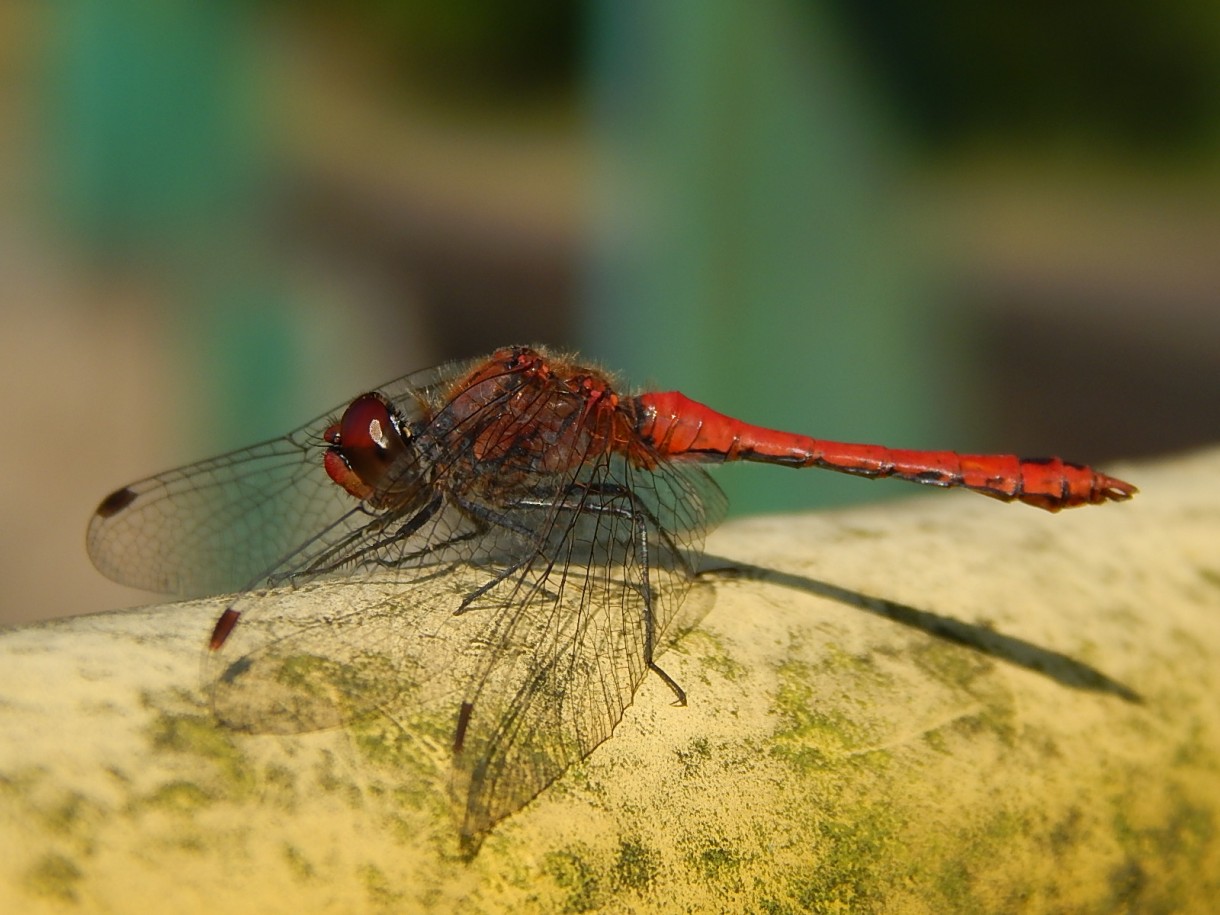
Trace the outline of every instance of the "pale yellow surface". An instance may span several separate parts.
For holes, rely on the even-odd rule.
[[[520,812],[499,824],[470,863],[459,857],[443,774],[420,765],[410,737],[389,729],[248,737],[216,727],[199,695],[201,647],[219,606],[200,602],[85,617],[4,633],[0,643],[0,912],[105,912],[704,911],[1080,912],[1213,910],[1220,883],[1220,450],[1148,465],[1108,468],[1143,490],[1134,502],[1051,515],[959,494],[819,516],[759,519],[728,525],[711,539],[708,552],[783,574],[721,580],[707,618],[661,659],[691,699],[683,709],[655,676],[647,679],[614,736]]]

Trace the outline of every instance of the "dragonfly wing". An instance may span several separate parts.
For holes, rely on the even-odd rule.
[[[217,658],[210,698],[218,719],[228,726],[245,732],[286,734],[379,720],[392,722],[415,755],[447,782],[466,845],[473,850],[493,824],[515,812],[610,735],[644,673],[637,634],[625,640],[588,609],[589,598],[572,578],[560,591],[508,611],[475,606],[458,613],[464,596],[486,582],[486,570],[466,567],[432,579],[412,582],[319,582],[305,588],[275,590],[261,597],[259,612],[238,627]],[[634,641],[630,655],[621,649]]]
[[[237,729],[262,733],[290,733],[340,725],[379,714],[430,748],[434,766],[447,769],[466,848],[474,850],[494,823],[515,812],[611,735],[647,672],[639,517],[645,520],[657,639],[663,640],[690,584],[709,511],[719,514],[722,496],[702,470],[668,465],[659,472],[637,471],[613,454],[586,463],[576,472],[537,480],[526,506],[505,510],[521,528],[548,532],[544,542],[529,544],[492,526],[449,547],[449,562],[407,578],[392,567],[354,579],[319,580],[308,586],[261,595],[217,657],[212,702],[219,719]],[[510,542],[525,550],[527,562],[511,562]],[[623,512],[620,492],[636,492]]]
[[[649,640],[653,658],[661,650],[694,576],[707,530],[722,519],[726,502],[715,482],[698,466],[658,461],[645,470],[637,450],[630,459],[618,450],[593,450],[567,472],[534,479],[527,492],[498,502],[505,525],[537,533],[532,561],[483,592],[467,613],[479,613],[484,602],[494,617],[485,635],[493,644],[513,647],[492,666],[477,667],[464,695],[456,767],[464,780],[457,791],[462,808],[462,835],[469,851],[496,822],[516,811],[610,736],[649,670]]]
[[[96,567],[111,579],[138,588],[189,597],[235,591],[252,584],[324,520],[337,518],[352,508],[352,499],[327,479],[321,465],[323,426],[150,477],[111,494],[93,516],[86,536],[89,554]]]
[[[144,479],[110,494],[95,512],[87,532],[87,550],[96,567],[109,578],[134,587],[186,597],[233,592],[252,587],[277,568],[282,570],[297,549],[335,526],[362,524],[362,518],[351,513],[358,503],[328,477],[323,466],[324,432],[343,412],[340,406],[285,436]],[[418,421],[432,392],[462,367],[453,365],[409,375],[381,387],[406,422]]]

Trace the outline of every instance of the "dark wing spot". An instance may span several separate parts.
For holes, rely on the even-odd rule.
[[[95,513],[102,518],[109,518],[128,507],[137,497],[137,492],[129,487],[125,487],[115,491],[102,500]]]
[[[230,607],[225,609],[219,618],[218,618],[209,641],[209,651],[217,651],[222,647],[236,625],[241,614]]]

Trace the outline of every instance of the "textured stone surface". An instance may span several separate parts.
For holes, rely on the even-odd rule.
[[[1051,515],[956,494],[818,516],[755,519],[728,525],[711,539],[708,552],[770,571],[719,578],[711,611],[661,659],[691,700],[681,709],[658,678],[647,678],[614,736],[516,815],[498,824],[472,862],[461,858],[436,741],[373,718],[357,727],[296,736],[246,736],[215,725],[200,691],[201,646],[221,605],[206,601],[83,617],[4,633],[0,645],[0,910],[105,912],[608,911],[1209,911],[1220,885],[1220,450],[1136,467],[1107,467],[1142,488],[1135,502]]]

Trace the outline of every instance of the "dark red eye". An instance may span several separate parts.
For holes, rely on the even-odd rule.
[[[342,449],[372,449],[378,451],[388,451],[392,449],[391,436],[397,435],[388,405],[377,394],[365,394],[355,400],[346,410],[339,425],[339,444]]]
[[[331,445],[324,459],[325,467],[331,479],[357,498],[368,499],[377,489],[388,469],[406,449],[407,445],[390,406],[379,394],[369,393],[359,397],[349,405],[340,421],[326,430],[323,437]]]

